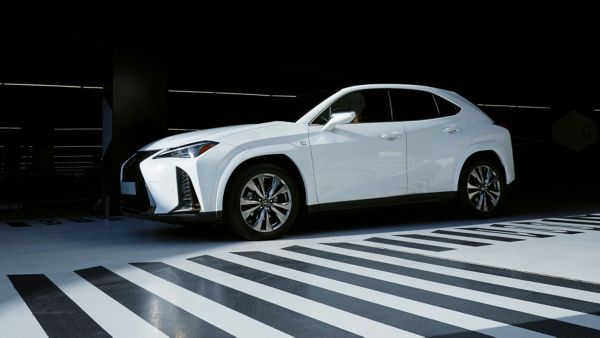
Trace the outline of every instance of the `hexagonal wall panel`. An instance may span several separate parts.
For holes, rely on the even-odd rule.
[[[596,122],[576,111],[572,111],[561,118],[552,125],[552,137],[554,142],[575,151],[581,151],[597,141],[598,139]]]

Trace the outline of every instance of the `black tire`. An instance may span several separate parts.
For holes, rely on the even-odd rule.
[[[232,176],[224,201],[224,220],[234,233],[248,240],[267,240],[280,237],[291,229],[296,219],[301,201],[297,183],[292,176],[284,169],[278,166],[264,163],[266,164],[255,164],[242,169]],[[284,192],[286,186],[289,192],[280,193],[272,198],[266,199],[262,197],[279,192],[280,187]],[[274,191],[270,191],[275,181],[275,176],[280,180]],[[258,191],[249,186],[251,179]],[[242,201],[254,204],[248,205],[242,205]],[[247,211],[246,218],[241,213]],[[255,229],[251,223],[258,224]],[[289,207],[289,211],[280,206]],[[262,177],[262,186],[259,182]],[[283,222],[283,216],[287,216]],[[269,226],[273,227],[269,232]],[[257,208],[251,211],[256,206]]]
[[[463,212],[468,216],[478,218],[483,218],[495,216],[501,209],[507,196],[506,182],[504,172],[497,162],[484,159],[478,159],[466,163],[461,172],[461,176],[459,180],[458,195],[458,202]],[[487,169],[491,170],[491,176],[488,180],[488,173]],[[480,182],[477,176],[481,176],[482,180]],[[479,169],[479,172],[474,172]]]

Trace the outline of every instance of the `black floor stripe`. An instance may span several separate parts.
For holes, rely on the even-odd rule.
[[[564,218],[579,220],[584,220],[596,222],[600,222],[600,218],[597,218],[597,216],[569,216]]]
[[[440,242],[447,243],[476,247],[491,245],[488,243],[483,243],[479,242],[471,241],[456,239],[441,237],[427,235],[415,234],[400,234],[395,236],[411,238]]]
[[[552,227],[572,229],[592,231],[600,231],[600,227],[599,227],[592,225],[587,226],[585,225],[577,225],[571,224],[571,225],[551,223],[546,222],[542,221],[516,221],[518,222],[513,222],[511,223],[519,224],[535,226]]]
[[[558,223],[578,224],[596,226],[600,226],[600,221],[596,222],[589,220],[591,221],[578,221],[570,219],[566,219],[555,218],[551,219],[542,219],[542,221]]]
[[[475,238],[491,240],[507,242],[512,242],[521,241],[524,239],[511,238],[496,236],[478,234],[470,233],[466,233],[454,231],[442,230],[436,230],[432,232],[435,233],[455,236]]]
[[[379,270],[410,277],[463,288],[530,302],[552,306],[595,315],[600,315],[600,304],[539,292],[501,285],[459,277],[392,264],[372,260],[307,248],[303,248],[301,253],[346,263]]]
[[[547,229],[531,227],[515,225],[507,224],[492,224],[489,226],[494,227],[496,227],[506,229],[528,230],[530,230],[542,232],[547,232],[557,234],[566,234],[570,235],[575,234],[580,234],[583,232],[577,231],[568,230],[556,229]]]
[[[547,235],[527,232],[519,231],[502,230],[479,227],[468,227],[464,228],[459,228],[457,229],[482,232],[486,232],[504,235],[510,235],[523,237],[534,238],[545,238],[556,237],[552,235]]]
[[[437,321],[356,298],[336,292],[301,282],[237,264],[206,255],[190,259],[191,261],[253,281],[309,299],[373,320],[417,334],[426,336],[461,337],[489,337],[489,336]]]
[[[476,264],[457,261],[443,258],[432,257],[419,254],[376,248],[349,243],[324,243],[324,244],[336,247],[365,252],[389,256],[403,259],[416,261],[428,264],[437,265],[464,270],[471,271],[534,282],[593,292],[600,293],[600,284],[591,283],[560,278],[494,267]],[[290,251],[307,250],[299,246],[292,246],[284,249]]]
[[[8,221],[10,222],[6,222],[9,226],[14,227],[30,227],[31,225],[25,222],[21,221]]]
[[[184,310],[144,289],[103,267],[92,268],[74,271],[79,275],[137,315],[167,335],[173,337],[196,337],[200,336],[215,337],[231,337],[231,335],[195,316]],[[84,335],[79,335],[79,337],[84,337]]]
[[[454,250],[453,248],[450,248],[430,245],[410,242],[389,239],[376,237],[366,239],[366,241],[385,244],[393,245],[397,246],[406,247],[430,251],[439,252]]]
[[[37,274],[35,275],[9,275],[8,277],[35,317],[49,337],[109,337],[111,336],[92,319],[74,302],[65,294],[51,281],[45,275]]]
[[[348,272],[333,269],[260,252],[243,252],[238,254],[261,261],[270,263],[340,281],[409,299],[480,317],[485,318],[534,331],[555,336],[571,337],[576,336],[595,336],[600,335],[600,331],[576,325],[542,317],[510,309],[503,308],[457,297],[398,284]]]
[[[163,263],[131,263],[135,266],[186,289],[241,313],[252,318],[293,336],[310,336],[314,337],[323,336],[339,337],[354,336],[353,334],[328,324],[256,297],[228,287]]]
[[[58,225],[63,223],[57,220],[39,220],[39,222],[45,225]]]
[[[94,222],[96,221],[85,218],[81,217],[77,217],[75,218],[68,218],[68,220],[73,221],[79,223],[87,223]]]

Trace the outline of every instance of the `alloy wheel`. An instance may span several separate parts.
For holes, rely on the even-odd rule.
[[[501,185],[498,174],[488,165],[483,164],[473,168],[467,179],[467,189],[468,199],[473,207],[480,212],[490,212],[495,209],[500,201],[501,193]]]
[[[269,173],[261,173],[251,178],[245,185],[242,190],[240,198],[240,209],[241,215],[247,226],[258,232],[271,232],[282,226],[288,218],[292,209],[292,195],[287,183],[277,175]]]

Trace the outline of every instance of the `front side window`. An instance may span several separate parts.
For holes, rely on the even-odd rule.
[[[433,94],[424,91],[404,89],[392,89],[390,92],[390,96],[394,121],[410,121],[436,118],[440,117]]]
[[[352,123],[387,122],[391,121],[391,114],[387,90],[383,89],[372,89],[353,92],[346,95],[339,99],[333,104],[322,112],[313,122],[313,124],[326,124],[332,114],[353,111],[356,113],[356,117]]]

